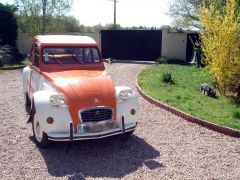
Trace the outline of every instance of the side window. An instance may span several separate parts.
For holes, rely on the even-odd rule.
[[[32,53],[33,63],[34,66],[39,67],[39,63],[40,65],[39,60],[40,62],[39,57],[39,51],[36,45],[35,48],[34,48]]]
[[[95,63],[101,62],[100,61],[100,59],[98,51],[96,48],[93,48],[92,51],[92,56]]]

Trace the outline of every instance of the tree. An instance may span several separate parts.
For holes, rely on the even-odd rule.
[[[198,0],[175,0],[171,3],[170,4],[169,11],[169,15],[174,18],[174,26],[178,27],[179,28],[197,28],[201,27],[199,25],[198,10],[198,6],[202,1],[203,0],[196,1]]]
[[[104,28],[104,29],[109,30],[119,30],[123,28],[118,24],[106,24]]]
[[[9,5],[5,5],[1,3],[0,4],[0,66],[3,66],[5,63],[18,62],[19,58],[19,53],[17,47],[16,49],[17,30],[18,28],[15,15],[16,10],[17,10],[15,6]]]
[[[57,18],[58,20],[65,16],[71,7],[72,1],[73,0],[14,0],[17,5],[19,9],[18,10],[19,27],[32,35],[39,33],[45,34],[46,32],[50,32],[54,29],[57,28],[55,29],[61,28],[61,24],[59,24],[59,21],[53,21]]]
[[[219,90],[222,94],[231,93],[238,93],[240,96],[240,16],[238,7],[237,0],[228,0],[225,7],[220,10],[213,2],[208,6],[204,3],[201,9],[200,13],[200,17],[202,29],[201,33],[202,47],[203,52],[206,58],[206,63],[209,70],[214,76]]]
[[[169,13],[168,13],[172,18],[173,16],[174,21],[173,25],[179,28],[183,28],[187,29],[196,28],[200,29],[199,9],[199,6],[204,2],[207,8],[209,9],[209,5],[212,4],[214,4],[215,8],[219,10],[221,13],[222,14],[226,5],[227,0],[175,0],[171,3],[170,4],[169,9]],[[240,0],[238,0],[238,8],[240,11]]]
[[[68,16],[64,18],[64,26],[65,26],[64,28],[66,32],[79,32],[80,30],[80,24],[79,20],[72,16]]]
[[[4,45],[7,44],[12,47],[16,47],[17,31],[18,26],[17,25],[16,21],[15,12],[17,10],[15,6],[7,5],[3,5],[1,2],[0,5],[0,41],[0,45]]]

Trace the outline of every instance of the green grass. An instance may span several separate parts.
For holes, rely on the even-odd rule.
[[[4,65],[4,67],[9,68],[15,68],[20,66],[27,65],[29,61],[28,60],[26,57],[25,59],[23,59],[20,63],[14,64],[8,64]]]
[[[138,76],[138,83],[145,93],[154,98],[162,102],[170,105],[189,114],[208,121],[224,126],[240,130],[240,100],[234,99],[230,97],[220,96],[219,93],[217,94],[218,98],[214,99],[207,96],[202,95],[200,92],[200,86],[203,82],[211,84],[212,78],[206,70],[197,68],[193,66],[189,66],[171,65],[163,64],[158,66],[153,66],[145,68]],[[170,72],[176,84],[167,84],[162,81],[162,75]]]
[[[0,70],[0,75],[2,73],[9,72],[9,70]]]

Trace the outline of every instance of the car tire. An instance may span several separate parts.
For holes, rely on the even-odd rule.
[[[27,106],[31,106],[31,102],[29,97],[27,93],[25,93],[25,105]]]
[[[41,130],[40,124],[37,119],[38,118],[34,117],[32,123],[32,128],[34,139],[35,142],[38,147],[42,148],[46,148],[50,146],[51,144],[46,133]]]

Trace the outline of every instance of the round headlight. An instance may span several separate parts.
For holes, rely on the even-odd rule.
[[[56,95],[51,95],[50,98],[50,104],[54,106],[60,106],[65,105],[65,99],[64,95],[60,94]]]
[[[119,99],[123,102],[124,102],[128,99],[129,99],[132,93],[132,90],[130,89],[128,90],[124,90],[120,91],[119,95]]]

